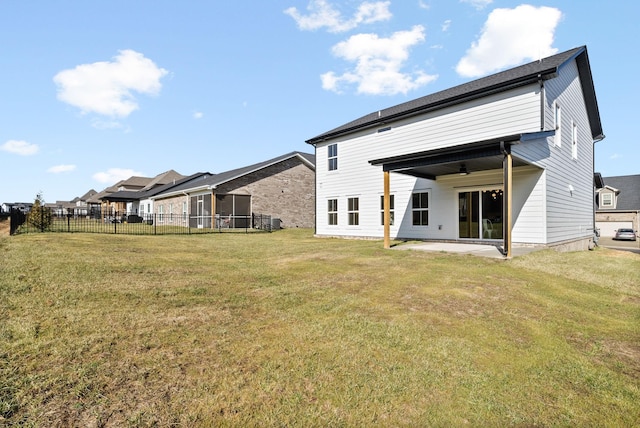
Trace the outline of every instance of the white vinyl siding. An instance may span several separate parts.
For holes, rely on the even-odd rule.
[[[338,225],[329,227],[326,214],[319,216],[316,227],[317,235],[369,237],[382,237],[383,233],[380,217],[380,196],[383,184],[383,173],[381,167],[369,165],[369,160],[472,142],[522,132],[538,132],[540,127],[540,95],[538,84],[527,86],[394,123],[391,131],[378,133],[378,128],[363,130],[347,136],[316,145],[316,159],[329,159],[329,145],[338,144],[339,168],[329,172],[327,167],[316,170],[316,213],[327,213],[327,200],[335,198],[346,203],[348,197],[359,193],[359,228],[349,227],[346,206],[338,212]],[[456,198],[448,189],[435,186],[436,182],[401,174],[391,173],[391,191],[394,195],[394,224],[391,230],[392,237],[454,239],[458,234],[449,224],[456,209],[446,204],[433,208],[429,215],[430,227],[411,227],[411,195],[417,187],[430,189],[430,201],[435,204],[441,197]],[[438,230],[437,225],[444,226]]]
[[[383,237],[381,218],[382,212],[380,199],[383,186],[383,172],[381,166],[371,166],[370,160],[454,146],[514,134],[541,131],[541,122],[546,130],[555,130],[555,101],[561,106],[561,122],[566,123],[567,143],[556,147],[554,136],[515,145],[511,149],[514,157],[530,165],[515,167],[513,171],[513,243],[547,244],[588,236],[593,225],[593,143],[575,62],[569,62],[562,67],[558,77],[545,81],[545,99],[541,100],[540,85],[533,84],[392,123],[392,130],[379,133],[377,126],[316,144],[316,159],[328,159],[328,145],[339,144],[340,168],[333,171],[320,167],[316,172],[316,212],[327,213],[327,199],[336,199],[343,205],[353,195],[359,195],[359,227],[349,227],[347,205],[338,210],[338,225],[328,227],[325,214],[317,222],[316,233],[321,236]],[[479,188],[503,184],[502,168],[496,170],[473,172],[465,177],[455,174],[428,180],[398,173],[390,173],[390,191],[394,196],[394,219],[390,237],[412,239],[458,239],[457,195],[460,188],[468,186]],[[412,193],[429,192],[429,227],[412,226]],[[570,139],[571,120],[577,124],[579,156],[573,160]],[[544,101],[544,118],[540,118],[542,101]]]
[[[547,99],[546,111],[548,112],[546,129],[553,129],[553,103],[558,102],[562,107],[562,120],[567,132],[565,142],[570,143],[572,131],[571,124],[575,123],[577,130],[577,146],[580,154],[575,160],[572,155],[572,144],[565,144],[560,147],[553,147],[553,140],[549,145],[541,144],[532,144],[529,149],[536,148],[525,153],[524,145],[515,146],[513,151],[546,170],[546,187],[545,191],[546,207],[546,243],[562,242],[591,236],[593,227],[593,141],[589,132],[590,128],[576,64],[571,61],[563,66],[557,78],[549,80],[545,84]]]

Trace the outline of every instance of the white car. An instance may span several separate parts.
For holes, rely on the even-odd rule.
[[[629,228],[622,228],[617,230],[613,239],[616,240],[623,240],[636,241],[636,234],[634,230]]]

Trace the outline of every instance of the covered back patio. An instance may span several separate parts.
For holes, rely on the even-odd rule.
[[[390,248],[391,201],[390,196],[390,173],[394,172],[432,180],[439,176],[456,174],[465,175],[480,171],[502,169],[502,187],[483,191],[459,192],[458,197],[458,206],[459,210],[458,227],[459,237],[473,239],[502,239],[501,251],[504,257],[511,258],[513,254],[512,238],[513,216],[512,210],[513,192],[513,168],[530,164],[524,160],[511,155],[511,146],[545,138],[554,135],[555,131],[541,131],[541,132],[517,134],[455,146],[372,160],[368,163],[382,166],[384,175],[384,248]]]

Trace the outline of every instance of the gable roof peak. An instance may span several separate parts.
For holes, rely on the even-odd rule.
[[[563,52],[471,81],[384,109],[380,109],[305,141],[312,145],[360,130],[372,127],[381,126],[400,119],[458,104],[492,94],[539,81],[556,77],[561,67],[571,61],[576,60],[579,70],[581,83],[589,116],[593,138],[604,138],[602,131],[586,46],[581,46]]]

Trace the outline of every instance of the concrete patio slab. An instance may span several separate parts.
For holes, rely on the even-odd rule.
[[[399,250],[431,251],[464,254],[470,254],[475,256],[502,259],[506,259],[502,252],[501,247],[494,245],[481,244],[463,243],[437,242],[410,242],[412,243],[400,244],[392,247],[392,249]],[[512,249],[512,257],[516,257],[542,249],[542,247],[526,246],[521,246],[515,245]]]

